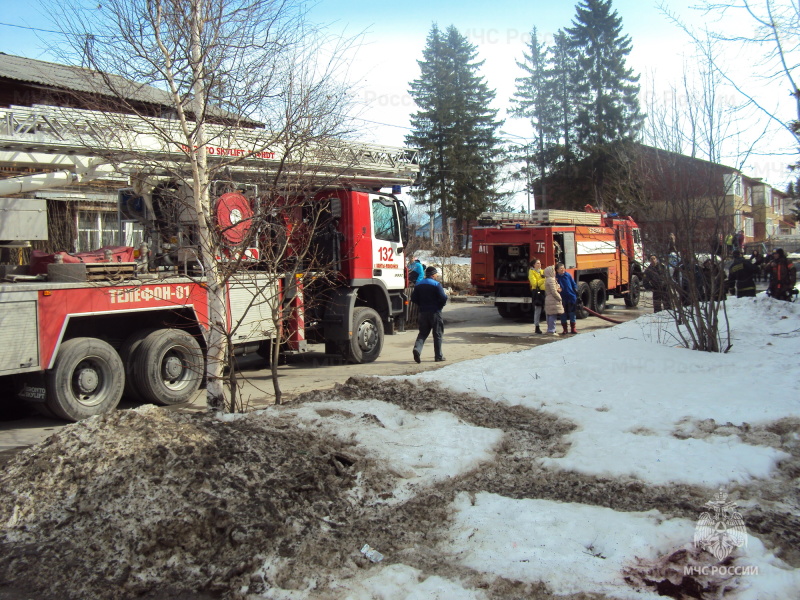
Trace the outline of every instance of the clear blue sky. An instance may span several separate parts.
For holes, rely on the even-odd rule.
[[[416,110],[407,93],[410,81],[419,76],[418,64],[431,24],[436,22],[442,29],[452,24],[478,48],[480,58],[485,60],[483,73],[490,87],[498,91],[494,107],[500,109],[500,118],[507,118],[505,111],[515,86],[514,79],[521,74],[514,61],[521,58],[526,38],[534,25],[546,40],[560,28],[570,26],[575,13],[575,2],[562,0],[497,0],[478,3],[448,0],[434,2],[418,0],[389,3],[360,0],[319,0],[310,10],[311,21],[327,24],[330,34],[362,35],[360,46],[352,55],[348,76],[363,118],[363,139],[370,142],[400,145],[408,131],[409,115]],[[693,50],[685,35],[664,17],[656,7],[656,0],[613,0],[613,6],[622,18],[624,32],[631,37],[634,48],[628,63],[642,78],[643,86],[653,79],[658,86],[677,82],[683,70],[683,55],[690,55]],[[0,34],[0,51],[46,60],[56,59],[48,46],[52,34],[7,26],[14,25],[50,30],[55,28],[42,11],[32,8],[22,1],[0,0]],[[753,164],[750,174],[774,181],[787,159],[764,158],[761,164]],[[695,25],[702,24],[702,14],[689,9],[694,0],[669,0],[670,9]],[[503,128],[510,140],[531,135],[527,123],[508,118]],[[776,90],[777,98],[784,90]]]

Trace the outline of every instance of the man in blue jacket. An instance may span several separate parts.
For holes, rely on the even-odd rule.
[[[419,313],[419,332],[413,350],[413,357],[417,364],[421,362],[420,356],[424,344],[429,334],[433,332],[434,353],[436,362],[445,361],[442,351],[442,340],[444,328],[443,318],[441,312],[447,301],[447,296],[440,282],[437,269],[431,266],[426,269],[424,279],[418,280],[411,296],[411,301],[418,305]]]
[[[571,333],[577,335],[576,324],[577,294],[577,285],[569,272],[567,272],[563,263],[558,263],[556,269],[556,278],[561,289],[561,294],[564,311],[561,316],[561,321],[563,329],[563,334]],[[568,318],[571,325],[571,331],[568,332],[567,323]]]

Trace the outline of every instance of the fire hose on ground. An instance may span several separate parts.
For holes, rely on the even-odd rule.
[[[589,307],[582,306],[581,308],[586,311],[590,314],[597,317],[609,322],[616,324],[622,324],[622,322],[602,315],[588,308]]]

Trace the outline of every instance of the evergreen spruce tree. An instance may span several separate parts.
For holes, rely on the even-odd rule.
[[[617,187],[607,180],[618,170],[617,165],[630,151],[630,144],[637,136],[643,121],[638,102],[638,77],[625,63],[631,49],[631,39],[622,33],[622,21],[611,5],[611,0],[582,0],[576,7],[576,15],[571,27],[565,30],[571,51],[576,62],[572,80],[574,92],[575,120],[575,132],[580,158],[578,187],[589,184],[596,205],[609,209],[615,208],[616,199],[613,190]]]
[[[567,36],[563,30],[559,30],[554,37],[554,43],[549,52],[546,85],[546,94],[551,98],[554,105],[554,127],[558,146],[557,153],[557,160],[560,164],[560,170],[566,171],[576,158],[574,148],[576,117],[576,96],[575,83],[577,66]]]
[[[533,193],[532,182],[536,176],[541,182],[541,208],[547,208],[546,178],[555,157],[554,151],[558,140],[558,106],[550,92],[547,53],[546,45],[538,39],[537,30],[534,26],[527,47],[527,52],[523,52],[523,61],[516,61],[517,66],[525,72],[524,76],[516,79],[516,92],[512,98],[511,115],[528,119],[532,125],[535,137],[533,144],[527,144],[523,149],[524,155],[519,157],[525,160],[526,164],[525,170],[526,184],[529,193]]]
[[[577,62],[574,77],[577,106],[576,125],[579,143],[587,147],[607,145],[622,140],[631,140],[639,133],[643,120],[638,104],[639,78],[626,64],[626,59],[631,50],[631,39],[622,33],[622,20],[611,6],[611,0],[583,0],[576,8],[577,13],[572,28],[567,28],[566,32]]]
[[[419,110],[412,116],[412,132],[406,139],[407,143],[420,149],[421,178],[418,189],[411,193],[430,206],[432,216],[437,208],[442,220],[444,234],[448,235],[446,223],[450,217],[455,217],[457,230],[461,232],[464,225],[489,207],[497,197],[498,157],[501,151],[496,133],[502,123],[496,120],[497,111],[489,107],[495,96],[478,72],[484,62],[476,60],[478,51],[453,25],[443,34],[434,23],[428,37],[420,64],[421,76],[411,83],[410,93]]]

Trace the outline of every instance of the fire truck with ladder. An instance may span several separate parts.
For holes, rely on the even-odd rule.
[[[0,179],[0,245],[19,246],[41,237],[47,226],[44,200],[19,197],[26,192],[97,179],[105,174],[126,175],[137,185],[119,190],[119,221],[140,223],[148,244],[139,248],[117,247],[75,255],[62,252],[39,257],[26,265],[0,265],[0,380],[13,385],[20,399],[33,403],[44,414],[73,421],[114,410],[122,396],[167,405],[188,402],[203,384],[204,360],[210,328],[209,297],[196,247],[191,246],[197,216],[188,210],[168,211],[168,200],[190,195],[185,183],[142,165],[186,163],[186,147],[165,142],[131,117],[130,127],[112,127],[107,114],[90,110],[15,106],[0,110],[0,161],[7,165],[24,165],[31,174]],[[235,251],[248,265],[246,277],[231,276],[225,291],[227,322],[235,355],[253,352],[268,356],[272,343],[289,352],[303,352],[314,342],[356,364],[374,361],[381,353],[384,335],[401,329],[407,309],[404,246],[407,240],[407,210],[394,193],[415,181],[419,169],[413,149],[336,141],[310,150],[303,166],[312,165],[314,186],[305,185],[305,204],[275,218],[307,220],[308,212],[326,215],[324,230],[309,233],[316,250],[328,257],[327,276],[299,281],[296,270],[288,274],[259,272],[259,259],[269,241],[266,235],[249,235],[249,245]],[[287,162],[279,149],[254,149],[254,131],[210,125],[209,161],[216,156],[241,157],[226,173],[227,179],[210,185],[217,226],[232,247],[244,239],[262,206],[254,175],[275,172]],[[273,322],[274,302],[289,307],[283,322]],[[176,126],[167,120],[150,119],[163,130]],[[392,186],[392,195],[380,190]]]
[[[562,262],[575,279],[583,310],[578,311],[578,318],[588,317],[588,309],[599,314],[603,313],[609,296],[622,297],[629,308],[638,305],[642,276],[643,252],[640,231],[633,219],[604,213],[587,206],[585,212],[557,210],[535,210],[530,213],[483,213],[472,233],[471,278],[478,294],[493,295],[498,312],[503,318],[518,318],[531,312],[532,306],[528,276],[530,261],[537,258],[546,266]]]

